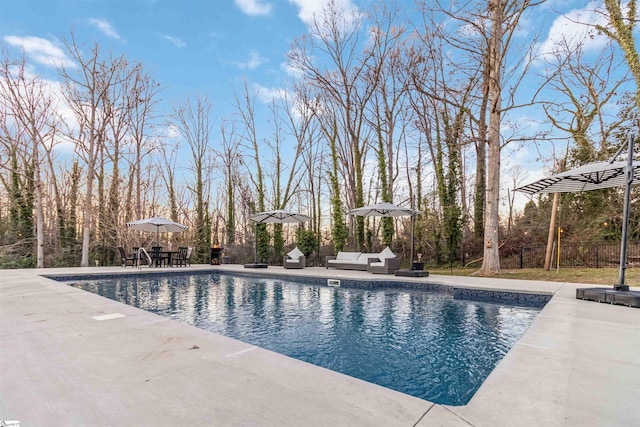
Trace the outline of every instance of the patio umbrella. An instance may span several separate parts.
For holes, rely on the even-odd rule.
[[[127,228],[139,231],[156,232],[156,246],[158,246],[159,241],[158,236],[159,232],[181,232],[187,230],[188,226],[183,225],[162,217],[155,217],[151,218],[142,219],[126,223]]]
[[[607,162],[597,162],[588,164],[548,177],[518,188],[515,190],[531,195],[539,193],[549,193],[578,192],[617,187],[625,185],[627,178],[625,172],[625,168],[628,162]],[[634,161],[632,165],[633,173],[633,184],[640,183],[640,162]]]
[[[299,223],[311,220],[311,217],[304,214],[282,210],[275,210],[271,211],[268,211],[256,213],[248,218],[256,222],[256,232],[255,255],[254,264],[258,264],[257,261],[257,223]]]
[[[631,185],[640,184],[640,162],[633,160],[633,145],[635,136],[631,134],[627,146],[622,146],[611,161],[591,163],[577,168],[548,177],[515,189],[515,190],[531,195],[541,193],[577,192],[625,186],[620,264],[619,282],[614,288],[622,290],[629,290],[625,283],[625,273],[627,257],[628,226],[629,218]],[[615,160],[624,148],[628,150],[628,158],[626,162],[616,162]]]
[[[380,203],[376,204],[353,209],[347,212],[352,215],[363,216],[397,217],[408,216],[415,212],[410,208],[403,207],[388,203]]]
[[[393,217],[411,216],[411,262],[413,262],[414,242],[414,222],[415,214],[420,213],[410,208],[404,207],[388,203],[379,203],[370,205],[353,209],[347,213],[351,215],[362,216]]]
[[[256,222],[265,223],[295,223],[306,222],[312,219],[308,216],[303,214],[282,210],[275,210],[273,211],[269,211],[257,213],[251,216],[250,215],[250,219]]]

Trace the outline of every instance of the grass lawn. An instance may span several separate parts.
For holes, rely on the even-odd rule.
[[[533,280],[565,282],[604,285],[612,285],[618,282],[619,269],[607,268],[575,269],[567,268],[558,270],[546,271],[542,269],[525,269],[503,270],[496,277],[508,279]],[[468,276],[473,274],[478,268],[453,268],[453,270],[446,268],[425,268],[432,274],[445,275]],[[625,275],[625,284],[634,287],[640,287],[640,269],[627,268]]]

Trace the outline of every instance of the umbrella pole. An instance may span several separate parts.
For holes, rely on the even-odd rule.
[[[412,209],[411,216],[411,246],[410,255],[411,259],[410,260],[410,269],[413,269],[414,253],[414,235],[415,221],[414,200],[414,196],[412,196],[411,203],[411,211]]]
[[[625,275],[627,260],[628,225],[630,214],[630,196],[633,179],[633,146],[635,135],[631,134],[629,138],[628,147],[627,165],[625,170],[626,180],[623,213],[622,236],[620,256],[620,267],[618,284],[614,286],[614,290],[629,291],[629,286],[625,284]]]
[[[257,226],[257,222],[255,222],[255,231],[254,238],[255,242],[254,247],[254,264],[257,264],[258,248],[258,237],[257,233],[258,231]]]

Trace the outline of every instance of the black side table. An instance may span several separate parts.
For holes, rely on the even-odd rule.
[[[415,262],[412,262],[411,270],[415,270],[420,271],[424,270],[424,262],[419,262],[413,261]]]

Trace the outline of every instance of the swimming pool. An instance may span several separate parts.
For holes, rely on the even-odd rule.
[[[375,289],[335,288],[268,278],[255,278],[213,274],[160,277],[134,277],[76,281],[73,286],[158,314],[392,389],[440,404],[463,405],[467,403],[499,361],[530,325],[539,311],[535,308],[456,300],[448,293],[403,289]]]

